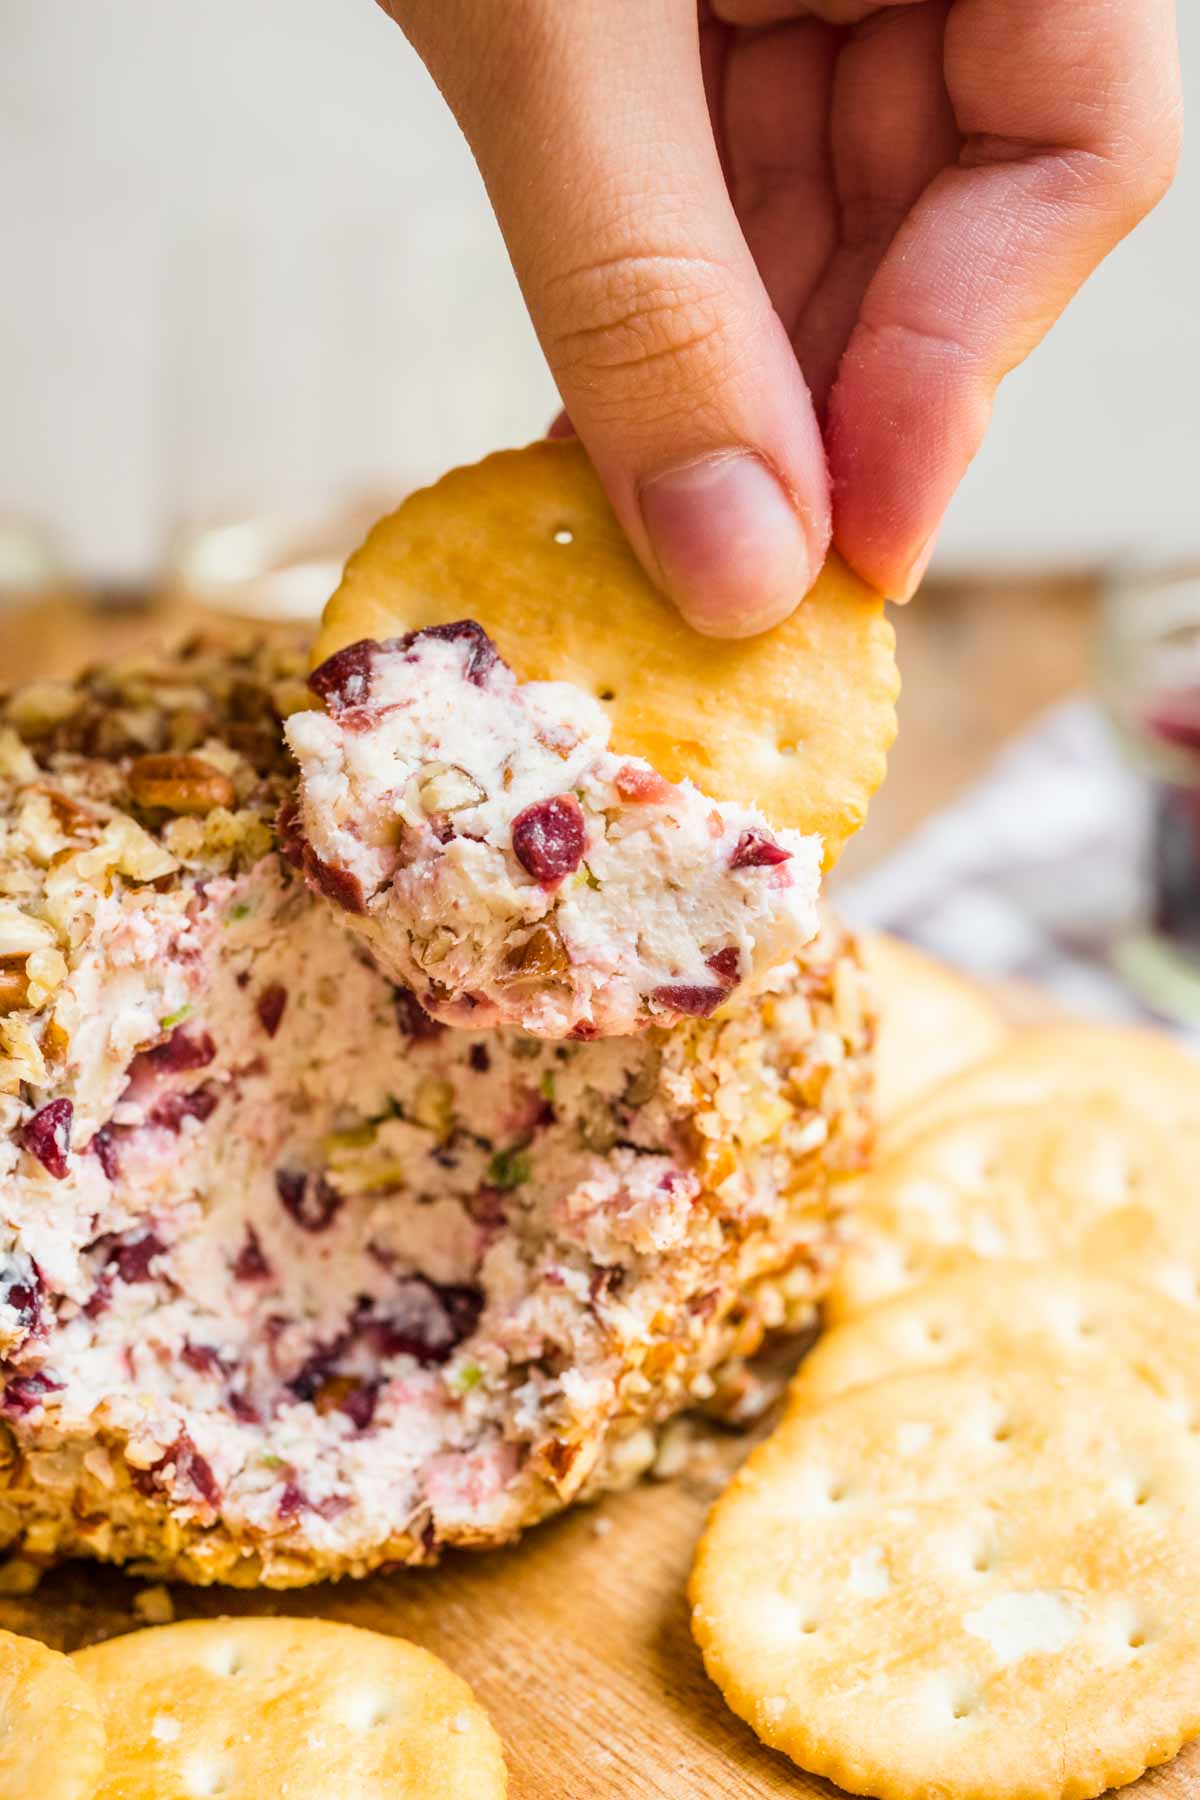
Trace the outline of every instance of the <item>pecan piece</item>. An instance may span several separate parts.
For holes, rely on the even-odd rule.
[[[136,803],[143,808],[164,810],[176,814],[205,814],[219,807],[232,808],[236,797],[233,783],[225,773],[203,758],[184,754],[161,753],[142,756],[133,763],[128,776],[130,790]]]
[[[503,963],[503,979],[506,983],[551,978],[564,975],[569,967],[567,952],[560,936],[551,926],[539,922],[521,941],[511,940],[506,950]]]
[[[19,1010],[26,1004],[28,982],[24,956],[0,957],[0,1017]]]

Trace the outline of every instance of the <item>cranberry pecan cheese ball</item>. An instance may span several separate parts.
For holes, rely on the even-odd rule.
[[[750,993],[816,933],[821,841],[793,830],[774,832],[754,807],[707,798],[689,779],[669,784],[646,760],[613,753],[604,705],[572,682],[518,682],[480,625],[465,619],[384,641],[360,640],[331,655],[309,679],[327,710],[297,713],[286,732],[300,769],[297,844],[311,885],[341,906],[381,967],[414,990],[427,1012],[445,1023],[472,1028],[512,1026],[546,1037],[623,1036],[686,1016],[708,1017],[738,989]]]
[[[838,1241],[843,1176],[861,1166],[868,1141],[870,1016],[854,947],[832,921],[751,997],[736,991],[713,1015],[594,1041],[444,1027],[383,969],[342,905],[295,868],[295,782],[281,723],[306,700],[297,654],[278,646],[222,651],[196,644],[166,662],[118,667],[0,702],[0,1544],[35,1561],[85,1554],[182,1579],[284,1586],[436,1558],[446,1544],[495,1545],[572,1500],[631,1479],[653,1457],[655,1427],[682,1408],[738,1394],[742,1360],[769,1330],[803,1322],[827,1282]],[[448,682],[465,647],[457,638],[445,650]]]

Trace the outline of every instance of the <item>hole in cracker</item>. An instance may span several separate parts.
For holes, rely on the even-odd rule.
[[[344,1712],[345,1723],[352,1729],[366,1731],[376,1729],[394,1719],[396,1710],[394,1696],[385,1690],[380,1689],[356,1691],[350,1696]]]
[[[1014,1427],[1011,1421],[1007,1419],[1002,1419],[993,1426],[992,1435],[993,1442],[1004,1443],[1013,1437]]]
[[[1145,1633],[1141,1630],[1136,1628],[1131,1630],[1127,1638],[1127,1643],[1130,1649],[1135,1650],[1139,1650],[1144,1647],[1146,1640]]]
[[[209,1660],[209,1666],[214,1674],[232,1677],[241,1673],[246,1668],[246,1661],[242,1651],[235,1643],[217,1644]]]
[[[232,1784],[232,1769],[228,1763],[220,1760],[191,1761],[184,1772],[187,1794],[199,1800],[210,1800],[229,1791]]]
[[[574,533],[569,527],[561,526],[552,533],[554,543],[561,545],[568,545],[574,542]]]
[[[1151,1494],[1151,1490],[1149,1485],[1145,1483],[1139,1483],[1135,1489],[1133,1498],[1136,1506],[1144,1506],[1148,1501]]]
[[[597,690],[597,698],[602,702],[609,703],[615,700],[615,691],[610,687],[605,687]]]

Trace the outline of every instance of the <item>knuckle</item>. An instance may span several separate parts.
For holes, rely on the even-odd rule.
[[[728,271],[720,263],[680,253],[636,252],[590,263],[555,275],[546,286],[549,318],[562,322],[544,333],[546,353],[557,374],[572,385],[601,386],[613,393],[669,394],[684,381],[690,390],[722,382],[737,356],[739,306]]]

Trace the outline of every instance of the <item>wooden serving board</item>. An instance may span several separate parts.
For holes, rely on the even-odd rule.
[[[751,1441],[705,1429],[680,1474],[670,1481],[650,1482],[538,1528],[513,1550],[452,1557],[443,1567],[282,1594],[174,1589],[178,1616],[275,1612],[319,1615],[410,1637],[437,1652],[470,1681],[503,1735],[511,1777],[509,1800],[754,1800],[758,1797],[836,1794],[763,1746],[725,1706],[706,1676],[689,1632],[684,1592],[690,1561],[706,1512]],[[30,1597],[0,1596],[0,1625],[69,1649],[137,1625],[132,1602],[144,1585],[115,1573],[78,1565],[54,1572]],[[1167,1800],[1200,1800],[1200,1742],[1123,1793]]]

